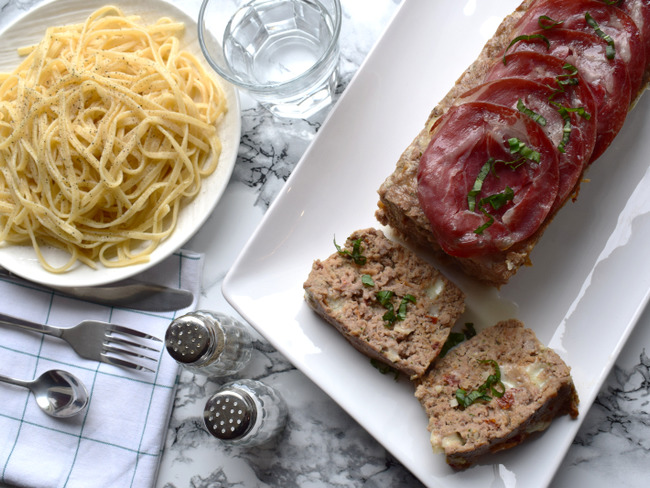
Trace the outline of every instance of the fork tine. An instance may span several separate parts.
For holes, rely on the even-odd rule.
[[[109,330],[127,335],[130,335],[142,338],[147,339],[153,340],[158,342],[162,342],[162,340],[156,337],[142,332],[134,329],[129,328],[116,324],[110,324],[107,330]]]
[[[131,346],[152,351],[158,353],[160,352],[160,350],[150,346],[142,344],[115,336],[111,335],[106,336],[107,342],[120,344],[121,345]]]
[[[103,362],[114,365],[132,369],[145,371],[155,373],[155,370],[151,369],[147,367],[118,358],[110,356],[102,352],[101,357]]]
[[[149,356],[145,355],[126,349],[124,349],[110,345],[110,344],[105,342],[103,346],[103,351],[110,352],[118,354],[123,354],[134,357],[139,358],[146,359],[155,362],[159,361],[157,358],[153,358]]]

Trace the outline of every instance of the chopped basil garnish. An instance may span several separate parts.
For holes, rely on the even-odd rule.
[[[491,195],[480,200],[478,205],[480,211],[488,217],[488,221],[474,230],[474,233],[480,234],[494,223],[494,218],[485,208],[488,203],[495,210],[499,209],[509,201],[513,200],[514,196],[514,192],[511,188],[506,186],[504,192]]]
[[[396,382],[399,376],[399,371],[396,369],[376,359],[372,358],[370,361],[371,365],[377,369],[381,374],[393,374]]]
[[[518,99],[517,105],[517,109],[521,112],[528,116],[534,121],[542,126],[546,126],[546,119],[542,115],[537,113],[525,106],[525,105],[521,99]]]
[[[509,138],[508,143],[510,148],[510,152],[513,154],[519,153],[522,157],[533,162],[538,163],[540,162],[540,153],[530,148],[523,142],[517,138]],[[515,166],[518,167],[519,165]]]
[[[550,29],[557,26],[557,25],[561,25],[564,21],[557,21],[548,16],[544,15],[543,15],[538,18],[538,24],[540,28],[545,29]]]
[[[513,199],[514,193],[511,188],[506,186],[504,192],[491,195],[487,197],[482,198],[479,202],[479,206],[482,207],[486,206],[488,204],[495,210],[499,209],[509,201]]]
[[[410,303],[416,304],[416,299],[413,295],[409,294],[406,294],[402,299],[399,307],[397,316],[398,320],[405,320],[406,316],[407,308],[407,304]]]
[[[470,211],[474,211],[476,203],[476,197],[480,192],[484,183],[485,179],[492,168],[495,161],[494,158],[489,158],[487,162],[483,165],[479,172],[475,181],[472,190],[468,194],[468,206]]]
[[[391,300],[394,296],[394,292],[392,291],[380,291],[376,293],[376,297],[380,304],[386,308],[392,308],[392,305]]]
[[[472,322],[469,322],[465,323],[465,329],[464,327],[463,332],[465,335],[466,339],[470,339],[475,336],[476,336],[477,332],[476,331],[473,323]]]
[[[551,100],[558,94],[566,92],[565,86],[571,86],[579,84],[579,78],[577,77],[578,71],[576,67],[568,63],[563,66],[563,69],[568,71],[568,74],[558,75],[555,79],[558,86],[554,87],[549,86],[549,88],[555,89],[549,98]]]
[[[469,339],[476,335],[474,324],[470,322],[465,324],[465,327],[462,332],[451,332],[448,337],[446,341],[443,345],[439,354],[439,357],[444,357],[448,351],[465,340]]]
[[[514,199],[514,192],[510,187],[506,187],[503,192],[487,196],[480,199],[477,204],[477,197],[481,192],[485,179],[496,163],[502,163],[515,170],[527,160],[531,161],[538,164],[541,157],[540,153],[530,148],[518,138],[509,138],[508,143],[511,154],[518,154],[521,156],[513,161],[496,160],[491,158],[481,167],[472,188],[468,193],[468,209],[473,212],[478,211],[482,212],[488,219],[485,223],[474,230],[474,233],[480,234],[494,223],[494,218],[490,214],[486,208],[489,204],[495,210],[499,209],[508,202]]]
[[[507,64],[506,55],[509,49],[516,43],[520,41],[534,41],[538,39],[542,40],[546,45],[548,50],[550,47],[550,42],[547,37],[541,34],[532,34],[530,35],[524,35],[518,36],[512,40],[505,50],[503,57],[503,65]]]
[[[396,321],[402,321],[406,318],[407,306],[408,303],[416,303],[416,299],[413,295],[407,294],[401,299],[397,313],[395,311],[392,300],[395,295],[394,291],[384,290],[376,293],[376,299],[387,311],[382,317],[385,322],[386,327],[391,328],[393,327]]]
[[[574,108],[568,107],[563,107],[562,105],[562,110],[572,113],[576,113],[580,116],[584,118],[586,120],[590,120],[591,116],[591,114],[586,111],[583,107],[578,107]]]
[[[569,63],[565,63],[563,66],[563,69],[568,71],[568,75],[560,75],[560,77],[567,76],[574,76],[578,74],[578,68],[573,65]]]
[[[461,388],[457,388],[455,395],[459,408],[464,409],[476,402],[488,402],[492,399],[492,395],[498,398],[502,397],[505,392],[505,386],[501,380],[501,374],[499,366],[495,360],[479,360],[479,364],[490,364],[494,369],[494,374],[489,375],[485,382],[475,390],[468,392]]]
[[[353,248],[351,252],[339,246],[334,237],[334,244],[336,248],[338,253],[343,256],[349,256],[353,260],[355,264],[362,265],[366,264],[366,257],[362,253],[363,250],[361,244],[363,239],[359,238],[353,241]]]
[[[474,232],[476,234],[481,234],[494,223],[494,217],[489,214],[485,209],[481,208],[481,210],[488,218],[488,220],[483,224],[475,229]]]
[[[564,121],[563,131],[563,135],[562,139],[558,145],[558,150],[562,153],[566,153],[566,146],[569,141],[572,128],[569,114],[565,111],[560,110],[560,114]]]
[[[445,356],[450,349],[461,343],[465,340],[465,335],[461,332],[451,332],[448,337],[441,350],[438,357],[440,358]]]
[[[566,107],[556,102],[551,101],[558,111],[564,122],[563,131],[563,136],[558,146],[558,150],[563,153],[565,153],[565,148],[569,141],[572,128],[570,117],[570,113],[576,113],[587,120],[589,120],[591,116],[583,107],[574,108]]]
[[[590,14],[589,12],[586,12],[585,16],[587,24],[594,29],[595,33],[604,40],[607,44],[606,51],[606,55],[607,59],[614,59],[615,55],[615,44],[613,39],[608,35],[601,30],[600,27]]]
[[[373,278],[369,275],[368,274],[364,274],[361,276],[361,280],[363,284],[363,285],[367,286],[372,287],[374,286],[374,282]]]

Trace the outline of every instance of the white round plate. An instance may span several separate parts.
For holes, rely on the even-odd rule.
[[[218,203],[228,183],[236,160],[241,130],[241,113],[236,89],[219,78],[228,100],[228,111],[219,132],[223,147],[217,170],[203,181],[200,194],[181,210],[176,228],[171,235],[155,249],[147,263],[117,268],[107,268],[99,264],[97,270],[79,263],[70,271],[60,274],[51,273],[42,268],[31,245],[0,246],[0,265],[14,273],[35,282],[55,286],[90,286],[115,282],[132,276],[158,263],[183,246],[202,225]],[[20,18],[0,34],[0,72],[12,72],[21,60],[16,51],[19,47],[31,45],[39,41],[48,27],[83,22],[91,12],[106,4],[105,0],[58,0],[43,5]],[[126,2],[119,0],[112,4],[119,7],[128,15],[139,15],[146,24],[166,16],[186,24],[181,46],[202,60],[202,55],[197,37],[196,21],[177,8],[161,0],[141,0],[137,2]],[[47,248],[42,251],[60,262],[66,262],[61,257],[62,251]],[[212,74],[208,65],[204,63],[207,71]]]

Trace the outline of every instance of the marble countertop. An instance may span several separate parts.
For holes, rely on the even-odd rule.
[[[206,399],[219,388],[221,381],[182,371],[156,488],[265,487],[419,487],[421,483],[321,390],[254,331],[255,336],[253,361],[239,376],[259,379],[277,388],[287,400],[290,413],[289,423],[280,440],[282,448],[248,450],[225,447],[207,434],[202,425],[202,411]],[[221,281],[326,118],[325,112],[310,120],[277,120],[246,97],[242,96],[242,135],[238,158],[231,181],[215,212],[187,246],[206,255],[200,307],[237,315],[221,294]],[[606,488],[614,484],[623,487],[646,487],[650,477],[650,359],[647,354],[650,344],[650,310],[646,310],[597,397],[553,482],[552,487],[585,486]],[[338,93],[343,91],[399,7],[401,0],[342,0],[344,16],[341,44],[341,80]],[[0,30],[17,17],[41,3],[33,0],[0,0]],[[195,18],[200,4],[198,0],[172,1]]]

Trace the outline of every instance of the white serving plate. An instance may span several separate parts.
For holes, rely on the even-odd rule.
[[[479,329],[510,317],[520,318],[569,363],[581,399],[579,419],[559,418],[546,432],[513,449],[496,455],[461,473],[446,466],[443,455],[431,453],[425,415],[408,381],[381,375],[329,325],[315,315],[304,302],[302,286],[316,257],[323,259],[334,252],[333,237],[341,244],[353,230],[379,225],[374,217],[379,185],[392,171],[401,152],[419,132],[431,110],[475,58],[502,18],[519,5],[519,0],[449,2],[406,0],[341,99],[226,277],[222,289],[227,300],[287,358],[335,400],[425,484],[432,487],[544,487],[550,483],[598,391],[647,302],[650,285],[650,206],[648,161],[650,124],[648,95],[634,108],[617,140],[589,171],[590,182],[583,184],[578,201],[566,205],[532,254],[533,266],[524,268],[499,291],[475,284],[452,269],[442,268],[467,294],[467,314],[458,322],[473,321]]]
[[[236,160],[241,131],[241,115],[237,90],[231,85],[218,78],[225,91],[229,109],[219,131],[223,147],[217,171],[203,180],[201,192],[193,201],[181,210],[176,228],[171,235],[155,249],[147,263],[117,268],[107,268],[98,263],[98,270],[78,263],[72,270],[62,274],[53,274],[42,268],[31,245],[11,246],[0,246],[0,265],[18,275],[35,282],[56,286],[90,286],[114,282],[134,275],[158,263],[177,250],[197,232],[219,201],[229,181]],[[182,48],[190,52],[202,61],[208,73],[212,73],[202,54],[198,41],[196,21],[176,7],[161,0],[141,0],[137,2],[94,0],[58,0],[44,4],[22,16],[0,34],[0,72],[11,72],[21,61],[16,48],[33,44],[40,40],[48,27],[83,22],[91,12],[107,4],[119,6],[126,15],[139,15],[144,22],[149,23],[166,16],[184,23],[186,27],[182,39]],[[67,256],[55,249],[45,248],[43,253],[54,262],[67,262]]]

